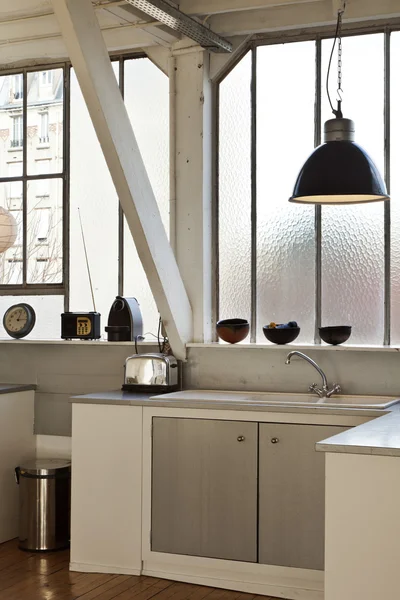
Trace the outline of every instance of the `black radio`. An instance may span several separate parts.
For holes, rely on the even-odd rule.
[[[61,314],[61,338],[66,339],[75,339],[92,340],[101,338],[101,326],[100,322],[101,316],[98,312],[85,312],[80,313],[72,312],[66,312]]]

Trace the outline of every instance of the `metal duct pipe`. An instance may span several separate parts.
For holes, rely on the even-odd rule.
[[[171,5],[164,0],[125,0],[137,9],[172,29],[181,33],[196,42],[203,47],[214,52],[232,52],[233,48],[231,43],[195,20]]]

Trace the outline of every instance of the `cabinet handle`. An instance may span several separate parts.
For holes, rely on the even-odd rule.
[[[241,435],[237,437],[237,441],[240,442],[241,442],[245,441],[245,437]]]
[[[275,437],[271,439],[271,443],[274,444],[278,443],[279,442],[279,438]]]

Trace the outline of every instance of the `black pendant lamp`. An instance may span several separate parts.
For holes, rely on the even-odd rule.
[[[314,150],[301,169],[294,187],[293,195],[289,200],[294,203],[335,205],[364,203],[390,199],[387,193],[385,184],[375,164],[366,151],[354,142],[355,132],[354,121],[342,117],[341,100],[338,100],[338,108],[334,109],[330,98],[328,85],[330,68],[335,45],[338,40],[338,91],[339,97],[342,91],[341,84],[341,25],[345,4],[338,13],[336,32],[329,63],[327,78],[327,94],[335,118],[325,122],[324,129],[324,142]]]

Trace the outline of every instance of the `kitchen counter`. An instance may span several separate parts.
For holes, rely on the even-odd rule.
[[[400,456],[400,403],[385,410],[353,408],[335,408],[326,406],[305,407],[290,405],[269,405],[249,399],[251,392],[224,392],[208,390],[191,390],[154,396],[148,393],[131,393],[117,390],[115,391],[95,393],[71,398],[71,402],[86,404],[118,405],[196,409],[251,411],[282,413],[341,415],[375,417],[368,422],[320,442],[316,446],[317,451],[325,452],[393,456]]]
[[[375,455],[388,456],[396,456],[400,457],[400,403],[382,411],[383,415],[375,419],[332,437],[317,443],[316,450],[324,452]]]
[[[279,404],[267,404],[261,400],[257,402],[254,398],[256,393],[250,392],[243,392],[208,390],[193,390],[179,391],[155,396],[148,393],[133,393],[120,390],[115,390],[71,397],[71,403],[154,407],[173,408],[248,411],[308,414],[342,415],[370,417],[378,417],[388,412],[381,409],[370,408],[366,409],[358,408],[341,408],[319,405],[314,407]]]
[[[19,392],[36,390],[36,385],[32,384],[14,384],[2,383],[4,384],[0,384],[0,394],[5,394]]]

